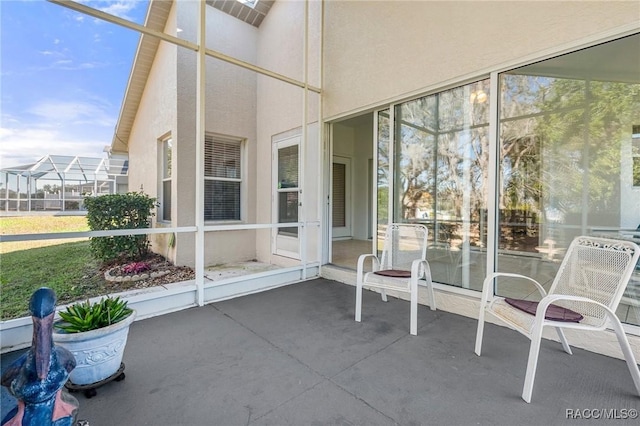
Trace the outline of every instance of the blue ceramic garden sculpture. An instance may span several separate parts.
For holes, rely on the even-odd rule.
[[[75,368],[76,362],[74,357],[67,349],[54,345],[52,336],[56,302],[55,292],[48,288],[40,288],[31,296],[30,307],[33,323],[33,338],[31,348],[7,368],[0,381],[18,401],[18,405],[2,420],[2,425],[17,426],[73,426],[79,405],[77,400],[63,389],[70,372]]]

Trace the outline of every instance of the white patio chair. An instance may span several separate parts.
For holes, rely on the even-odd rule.
[[[555,327],[565,352],[573,354],[561,328],[601,331],[609,326],[614,330],[631,374],[636,390],[640,396],[640,372],[624,330],[615,312],[640,255],[640,249],[634,242],[583,236],[573,239],[547,294],[538,281],[522,275],[509,273],[493,273],[488,275],[484,281],[482,298],[477,331],[475,350],[477,355],[481,355],[485,312],[490,313],[530,339],[531,343],[522,397],[529,404],[532,394],[543,328],[547,326]],[[543,297],[539,303],[498,297],[494,296],[494,279],[500,277],[522,278],[533,283]]]
[[[361,322],[362,300],[362,290],[364,285],[380,289],[382,300],[387,301],[386,290],[393,290],[410,294],[410,331],[411,335],[417,335],[418,280],[425,278],[429,293],[431,310],[436,310],[430,267],[426,259],[427,235],[427,229],[424,225],[416,224],[391,224],[386,231],[382,254],[380,259],[374,254],[364,254],[359,257],[357,265],[357,277],[355,318],[356,322]],[[372,271],[364,273],[364,263],[369,257],[372,261]]]

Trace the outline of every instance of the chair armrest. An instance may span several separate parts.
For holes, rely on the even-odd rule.
[[[532,282],[543,297],[547,296],[546,292],[540,283],[536,280],[530,277],[524,275],[512,273],[500,272],[488,274],[483,283],[482,298],[481,302],[483,307],[488,301],[490,295],[492,299],[494,295],[493,286],[493,282],[495,278],[500,277],[509,277],[523,279]]]
[[[421,277],[420,270],[420,266],[423,266],[423,271],[425,279],[428,283],[432,280],[429,262],[425,259],[416,259],[412,262],[411,271],[412,278],[420,279]]]
[[[597,305],[603,308],[609,312],[613,315],[616,315],[609,307],[595,300],[585,297],[568,295],[556,294],[546,295],[540,302],[536,310],[536,317],[539,315],[543,315],[542,317],[543,319],[547,309],[552,303],[557,301],[564,300],[578,302],[589,303]]]
[[[357,264],[357,275],[359,276],[363,274],[364,270],[364,264],[365,260],[369,257],[371,257],[373,262],[372,261],[373,265],[372,271],[376,271],[380,269],[380,264],[379,260],[377,256],[373,254],[363,254],[359,256]]]

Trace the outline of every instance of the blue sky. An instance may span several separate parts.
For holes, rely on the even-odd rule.
[[[31,163],[48,154],[104,157],[103,148],[111,142],[127,83],[139,37],[137,32],[84,15],[67,8],[41,0],[0,0],[0,168]],[[109,1],[92,0],[79,2],[141,24],[144,20],[148,4],[147,0],[123,0]]]

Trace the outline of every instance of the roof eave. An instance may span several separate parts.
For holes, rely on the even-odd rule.
[[[148,77],[160,43],[159,38],[141,34],[139,40],[120,111],[111,145],[111,152],[128,152],[128,145],[130,133],[135,119]],[[145,20],[145,27],[163,32],[174,0],[151,0],[149,6]]]

